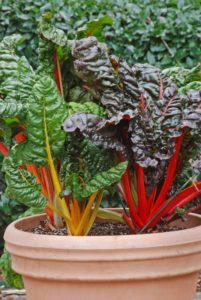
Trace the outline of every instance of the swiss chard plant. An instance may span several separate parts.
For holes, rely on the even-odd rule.
[[[74,132],[75,136],[80,134],[89,139],[96,145],[101,145],[106,149],[111,149],[120,162],[129,161],[127,169],[118,185],[119,190],[129,209],[129,213],[125,210],[123,214],[124,219],[133,231],[141,233],[148,229],[154,228],[162,219],[170,220],[175,214],[178,209],[183,207],[198,196],[201,192],[200,168],[201,162],[201,90],[195,88],[199,85],[193,85],[195,89],[189,88],[184,84],[183,89],[179,91],[172,78],[173,74],[169,77],[157,68],[147,64],[137,64],[130,66],[123,60],[108,54],[108,50],[105,44],[99,43],[94,36],[75,41],[72,51],[74,75],[79,79],[80,86],[87,88],[94,94],[97,102],[105,109],[107,116],[102,116],[84,111],[74,113],[65,120],[63,127],[66,132]],[[187,79],[189,84],[193,79],[192,74],[201,74],[199,65],[195,70],[183,72],[183,83]]]
[[[4,156],[3,168],[7,185],[6,193],[9,198],[24,204],[34,210],[45,210],[48,216],[48,223],[51,228],[63,226],[65,224],[70,235],[86,235],[92,226],[98,213],[103,215],[107,213],[99,207],[103,196],[104,190],[109,188],[115,183],[119,181],[127,166],[127,162],[116,162],[112,160],[110,154],[101,147],[93,144],[89,139],[80,137],[75,139],[61,129],[61,125],[68,116],[77,111],[95,112],[101,117],[106,115],[105,110],[96,104],[89,101],[77,103],[66,103],[66,99],[69,93],[71,84],[71,52],[74,42],[68,41],[63,31],[54,28],[50,23],[51,15],[47,13],[40,26],[39,59],[39,66],[37,70],[33,70],[26,57],[19,57],[16,52],[16,47],[21,38],[18,34],[7,37],[0,43],[0,109],[1,131],[0,150]],[[61,70],[62,66],[70,66],[66,71],[69,75],[67,84]],[[113,218],[123,219],[113,214]],[[96,26],[104,26],[101,22]]]
[[[107,213],[99,208],[104,189],[116,183],[129,212],[125,209],[122,217],[115,214],[109,216],[120,221],[124,219],[134,232],[143,232],[149,228],[154,228],[163,217],[168,221],[175,215],[176,209],[184,206],[199,195],[201,186],[200,175],[201,98],[200,89],[180,91],[174,83],[174,75],[169,76],[155,67],[145,64],[136,64],[130,67],[125,61],[109,54],[107,46],[98,40],[100,32],[97,27],[104,24],[97,21],[79,33],[87,37],[76,40],[69,40],[64,32],[51,24],[51,14],[46,13],[40,25],[39,64],[37,71],[33,70],[25,58],[17,56],[15,49],[20,37],[15,35],[4,39],[0,46],[0,92],[1,96],[0,109],[2,128],[0,150],[5,155],[4,164],[7,186],[7,195],[32,207],[43,208],[47,211],[50,226],[61,226],[64,219],[70,235],[84,235],[88,233],[97,215],[106,217]]]

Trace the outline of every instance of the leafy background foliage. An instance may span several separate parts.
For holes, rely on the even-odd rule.
[[[0,268],[1,268],[3,272],[4,282],[5,287],[14,287],[18,289],[22,289],[24,287],[21,275],[18,274],[12,270],[11,263],[11,258],[8,252],[4,248],[4,252],[0,259]]]
[[[37,64],[37,53],[36,49],[38,45],[37,30],[38,22],[42,13],[51,10],[54,15],[54,24],[67,32],[69,38],[75,38],[77,29],[82,28],[89,20],[106,15],[112,16],[114,24],[105,28],[104,32],[104,36],[112,51],[117,55],[126,59],[128,63],[145,62],[165,68],[169,66],[177,65],[181,64],[186,67],[191,67],[196,65],[201,59],[200,49],[201,33],[200,25],[201,11],[200,0],[163,0],[159,1],[153,0],[81,0],[77,1],[73,0],[54,0],[50,1],[44,0],[23,0],[19,1],[11,0],[0,1],[1,6],[0,15],[0,39],[7,35],[17,32],[23,34],[24,40],[20,45],[19,49],[26,57],[30,57],[35,65]]]

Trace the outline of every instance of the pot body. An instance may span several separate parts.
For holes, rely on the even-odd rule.
[[[38,216],[30,217],[16,221],[9,225],[5,234],[6,248],[11,253],[13,269],[23,275],[28,300],[66,300],[70,299],[77,300],[160,300],[194,300],[196,288],[196,279],[201,267],[201,219],[199,215],[190,215],[189,226],[196,226],[185,230],[172,232],[137,235],[117,236],[74,237],[38,235],[21,230],[33,227],[46,217],[42,215]]]

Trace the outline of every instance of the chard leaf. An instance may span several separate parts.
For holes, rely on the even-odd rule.
[[[17,35],[13,35],[4,39],[0,44],[0,83],[1,81],[0,89],[0,93],[2,98],[0,101],[0,118],[12,118],[26,112],[34,79],[34,74],[33,70],[28,62],[25,57],[19,58],[15,53],[17,45],[21,37]]]
[[[0,118],[5,118],[14,117],[19,115],[21,111],[22,111],[26,108],[21,104],[23,103],[17,103],[15,100],[11,99],[12,100],[8,102],[0,100]]]
[[[29,101],[34,80],[34,72],[25,58],[20,58],[17,63],[17,67],[16,71],[1,84],[0,88],[0,92],[4,98],[4,99],[0,101],[0,117],[5,118],[12,118],[26,113]]]
[[[59,46],[65,46],[67,43],[67,37],[63,30],[59,29],[55,27],[51,24],[52,14],[49,12],[48,12],[44,14],[43,15],[40,25],[40,32],[45,39]]]
[[[57,53],[62,61],[68,57],[70,53],[70,46],[68,42],[66,34],[60,29],[58,29],[51,24],[52,14],[48,12],[44,14],[41,20],[39,28],[40,37],[39,42],[39,66],[37,70],[37,74],[41,76],[48,75],[54,78],[54,55]]]
[[[42,207],[31,207],[21,214],[19,217],[22,218],[35,215],[37,214],[41,214],[44,213],[44,207],[40,206]]]
[[[68,178],[69,174],[73,173],[77,173],[83,179],[85,183],[92,179],[96,174],[106,170],[114,165],[114,160],[109,151],[107,151],[101,147],[99,147],[94,144],[89,140],[85,138],[81,139],[80,137],[76,137],[72,135],[67,135],[66,144],[66,149],[61,167],[60,177],[62,178],[63,182],[66,182],[66,178]]]
[[[78,200],[89,197],[91,194],[97,191],[107,188],[116,182],[120,180],[127,167],[127,162],[122,162],[124,163],[120,163],[114,167],[106,171],[100,172],[93,177],[90,181],[86,182],[86,183],[82,181],[77,173],[72,173],[68,178],[66,183],[69,188],[70,186],[72,194],[76,197],[75,198]]]
[[[116,182],[118,182],[121,178],[127,167],[127,162],[122,162],[124,163],[120,163],[114,167],[113,167],[107,171],[102,172],[97,174],[92,180],[87,183],[83,190],[82,198],[83,197],[88,197],[93,193],[100,190],[108,187]]]
[[[187,90],[186,91],[185,86],[191,83],[192,84],[201,81],[201,66],[199,63],[197,66],[191,69],[186,69],[182,67],[173,67],[163,70],[162,73],[171,78],[177,85],[180,89],[179,89],[182,93],[186,93],[189,89]],[[198,89],[196,88],[191,88],[194,89]]]
[[[117,78],[113,67],[110,60],[107,49],[104,44],[98,43],[96,37],[88,37],[75,42],[75,45],[72,49],[72,55],[74,59],[74,65],[75,73],[83,82],[96,89],[100,94],[101,98],[101,102],[105,107],[109,116],[115,114],[116,112],[124,109],[123,94],[118,84]]]
[[[179,89],[179,93],[183,94],[187,94],[189,91],[194,90],[201,90],[201,80],[199,81],[194,81],[187,84]]]
[[[38,68],[36,72],[38,76],[45,76],[49,75],[50,77],[54,78],[54,59],[53,61],[54,56],[55,48],[53,44],[51,42],[47,41],[41,37],[40,36],[39,43],[39,51],[38,49],[39,54],[38,56],[39,64]]]
[[[182,122],[182,126],[184,127],[188,127],[192,129],[194,129],[194,133],[200,134],[201,128],[201,90],[197,90],[199,91],[191,91],[187,93],[187,95],[186,108],[184,109]]]
[[[103,108],[95,103],[88,101],[84,103],[70,102],[68,105],[68,114],[69,116],[74,114],[75,113],[80,112],[84,112],[93,114],[97,115],[101,117],[105,117],[106,115],[106,113]]]
[[[18,57],[15,53],[16,48],[18,44],[21,39],[21,36],[19,35],[13,35],[6,37],[1,41],[0,46],[0,83],[1,83],[7,79],[5,78],[7,78],[15,74],[18,67],[18,62],[19,58]]]
[[[107,119],[104,119],[94,114],[78,112],[68,117],[63,124],[63,127],[64,131],[69,132],[74,132],[78,129],[85,137],[90,139],[95,145],[100,145],[104,147],[106,149],[115,149],[118,151],[123,151],[124,147],[121,142],[115,135],[117,134],[117,129],[113,130],[113,127],[108,127],[105,131],[104,128],[100,130],[103,126],[103,124],[107,124]]]
[[[18,59],[17,63],[17,67],[14,73],[10,76],[1,84],[0,88],[0,92],[4,97],[5,101],[9,102],[9,100],[14,100],[19,103],[25,104],[29,102],[29,99],[31,91],[34,81],[34,75],[35,75],[32,68],[28,62],[25,57],[23,57]]]
[[[33,96],[30,98],[29,107],[27,114],[26,121],[27,134],[28,138],[23,144],[24,162],[29,162],[36,165],[47,164],[47,139],[48,137],[51,148],[52,154],[54,158],[58,157],[63,147],[65,140],[65,133],[61,129],[61,122],[65,119],[66,115],[66,107],[65,103],[63,99],[59,93],[55,83],[50,77],[43,77],[36,82],[31,92]],[[47,129],[47,137],[46,134],[46,127]]]
[[[4,160],[3,165],[3,169],[5,173],[5,177],[7,186],[6,190],[6,194],[9,198],[14,200],[29,207],[40,208],[44,208],[47,201],[43,195],[41,195],[41,185],[37,183],[35,177],[29,172],[25,170],[18,167],[19,165],[13,158],[18,146],[9,151],[9,155]]]

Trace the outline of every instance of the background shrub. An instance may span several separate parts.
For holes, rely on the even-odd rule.
[[[112,52],[121,57],[124,57],[129,63],[142,62],[147,62],[164,68],[175,65],[182,65],[186,67],[194,67],[201,59],[200,43],[201,41],[201,30],[200,26],[201,12],[200,0],[140,0],[53,0],[49,1],[45,0],[4,0],[0,10],[0,39],[15,32],[20,32],[23,36],[24,40],[19,47],[19,51],[23,52],[36,66],[37,62],[37,55],[36,50],[38,41],[37,36],[37,25],[41,15],[43,12],[50,10],[54,13],[54,24],[67,32],[69,38],[76,38],[76,30],[88,21],[106,14],[111,15],[114,21],[113,26],[109,27],[104,30],[104,36],[110,47]]]

